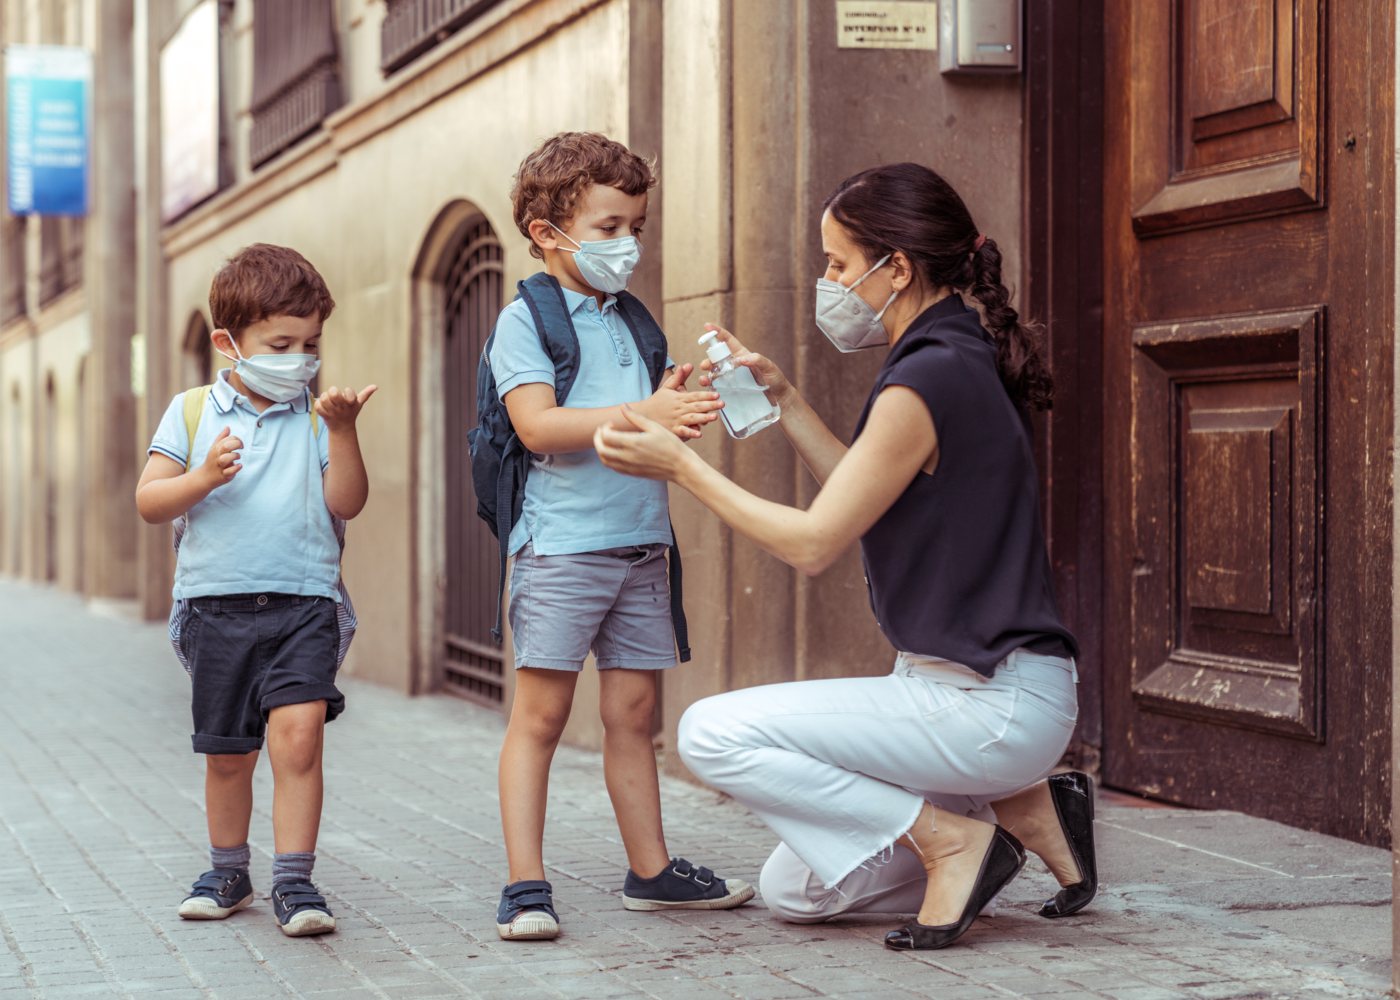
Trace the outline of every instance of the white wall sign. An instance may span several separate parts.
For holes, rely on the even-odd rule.
[[[936,50],[938,38],[937,3],[933,0],[837,0],[837,28],[838,48]]]
[[[170,221],[219,190],[219,26],[216,0],[205,0],[191,11],[160,53],[160,73],[162,196],[162,221]]]

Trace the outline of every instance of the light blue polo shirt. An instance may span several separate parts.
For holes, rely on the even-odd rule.
[[[173,596],[177,599],[249,593],[281,593],[337,599],[341,554],[323,492],[323,474],[329,463],[329,433],[323,421],[316,422],[319,433],[313,436],[310,391],[290,403],[274,404],[261,414],[229,383],[227,369],[220,371],[209,394],[193,443],[194,465],[200,465],[225,425],[242,441],[241,469],[232,481],[215,489],[187,513],[187,525],[178,553]],[[182,393],[171,400],[148,449],[185,465],[188,448]]]
[[[592,448],[578,452],[534,456],[526,484],[521,518],[510,535],[509,550],[512,555],[529,542],[539,555],[563,555],[632,545],[671,544],[667,484],[628,476],[606,469]],[[581,347],[579,372],[564,405],[576,408],[605,407],[644,400],[653,394],[649,373],[613,296],[607,296],[600,310],[595,297],[562,289]],[[554,366],[541,344],[527,305],[519,298],[505,307],[498,318],[488,360],[501,399],[518,386],[532,383],[555,384]]]

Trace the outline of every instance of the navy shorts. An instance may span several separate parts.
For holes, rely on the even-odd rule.
[[[276,594],[244,594],[190,599],[190,616],[181,633],[182,652],[191,666],[194,752],[209,754],[245,754],[261,749],[268,715],[274,707],[326,700],[326,722],[334,719],[344,710],[344,696],[335,685],[339,636],[335,601],[323,597]]]

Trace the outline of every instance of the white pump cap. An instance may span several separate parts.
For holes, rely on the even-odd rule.
[[[727,343],[718,339],[718,331],[709,331],[700,337],[698,343],[705,348],[708,357],[711,362],[717,363],[731,356],[732,352]]]

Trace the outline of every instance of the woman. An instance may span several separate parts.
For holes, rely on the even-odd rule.
[[[941,948],[953,943],[1022,867],[1027,849],[1042,858],[1064,888],[1040,909],[1044,917],[1066,916],[1087,904],[1097,890],[1090,779],[1078,772],[1045,779],[1068,745],[1076,717],[1075,640],[1058,617],[1039,517],[1036,474],[1025,409],[1049,406],[1051,381],[1035,339],[1010,305],[996,243],[980,235],[958,194],[931,169],[908,163],[870,169],[845,180],[826,202],[821,228],[828,269],[817,285],[816,324],[839,351],[890,348],[849,448],[839,441],[769,359],[747,353],[727,331],[720,333],[782,407],[785,434],[823,488],[806,511],[761,500],[725,478],[663,428],[629,412],[632,428],[600,430],[594,442],[604,463],[625,473],[675,482],[766,551],[808,574],[818,574],[859,539],[877,622],[898,653],[892,675],[762,686],[708,698],[693,705],[680,722],[679,749],[693,773],[755,811],[783,840],[760,874],[764,901],[787,920],[819,921],[844,912],[918,912],[918,919],[886,935],[890,948]],[[986,327],[958,293],[965,290],[984,307]]]

